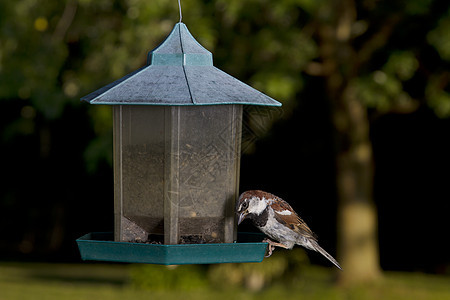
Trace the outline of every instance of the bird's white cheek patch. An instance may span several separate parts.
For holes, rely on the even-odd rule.
[[[292,212],[288,210],[285,210],[281,211],[274,211],[278,214],[283,215],[291,215],[292,213]]]
[[[252,213],[259,215],[260,214],[266,209],[267,205],[265,198],[261,199],[263,200],[255,199],[251,199],[250,201],[249,208],[249,212]]]

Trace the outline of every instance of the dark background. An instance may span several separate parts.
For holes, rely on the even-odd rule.
[[[89,120],[84,106],[64,114],[64,119],[51,125],[53,136],[52,149],[46,158],[29,156],[40,152],[37,136],[16,140],[13,147],[2,147],[2,167],[4,171],[0,225],[2,229],[0,253],[3,260],[22,260],[79,261],[75,239],[90,231],[113,231],[113,175],[111,167],[104,162],[94,174],[86,174],[80,153],[93,134],[88,126]],[[371,132],[376,163],[375,184],[375,196],[379,217],[379,234],[381,266],[389,270],[419,270],[433,272],[446,272],[450,261],[450,250],[445,231],[448,226],[448,211],[446,205],[449,195],[450,145],[445,137],[450,129],[450,121],[439,119],[426,107],[408,115],[387,115],[375,121]],[[330,124],[326,116],[319,107],[304,107],[293,112],[293,119],[276,123],[268,137],[257,141],[255,154],[243,155],[241,164],[241,191],[248,189],[263,189],[274,193],[289,201],[319,236],[324,247],[334,249],[335,237],[336,209],[332,144]],[[300,142],[291,139],[293,129],[299,137]],[[14,102],[8,102],[9,109],[19,106]],[[242,230],[252,230],[248,224]]]
[[[80,97],[145,64],[146,52],[157,46],[178,20],[176,10],[171,3],[153,7],[142,3],[139,18],[134,18],[125,1],[118,1],[78,4],[73,0],[64,4],[56,2],[20,10],[14,1],[0,4],[1,67],[0,72],[1,137],[0,154],[2,177],[0,193],[0,260],[80,261],[75,240],[86,233],[96,231],[113,231],[113,191],[111,114],[108,108],[94,108],[78,101]],[[304,72],[308,62],[319,62],[320,43],[314,33],[308,33],[302,46],[316,40],[318,48],[297,48],[294,34],[321,20],[310,6],[300,4],[293,9],[287,1],[281,1],[274,7],[263,1],[253,1],[230,17],[220,1],[186,1],[185,22],[195,37],[213,53],[216,66],[281,101],[284,107],[265,116],[270,126],[261,130],[250,127],[243,136],[253,142],[243,153],[241,165],[241,189],[264,189],[280,196],[291,203],[318,236],[324,249],[336,250],[336,231],[335,144],[331,100],[326,93],[323,79]],[[439,90],[448,96],[448,62],[427,40],[428,33],[449,20],[448,6],[436,1],[411,1],[406,5],[401,1],[367,1],[358,5],[358,19],[369,23],[367,33],[375,32],[382,24],[383,17],[400,16],[392,35],[371,60],[361,78],[382,67],[390,54],[399,50],[413,53],[420,65],[411,77],[402,81],[402,88],[416,102],[416,108],[408,111],[383,110],[376,104],[367,104],[375,162],[374,199],[378,210],[380,262],[383,269],[448,273],[450,264],[450,245],[447,241],[450,170],[450,118],[427,99],[427,84],[434,73],[447,74]],[[290,55],[301,51],[298,64]],[[271,13],[283,8],[280,17]],[[266,53],[280,45],[282,50]],[[363,41],[356,39],[355,48]]]

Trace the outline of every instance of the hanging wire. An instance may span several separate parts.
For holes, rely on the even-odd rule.
[[[179,21],[181,24],[182,20],[182,13],[181,4],[181,0],[178,0],[179,12],[180,17]]]

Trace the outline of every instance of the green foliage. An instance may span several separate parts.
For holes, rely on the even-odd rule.
[[[425,92],[426,97],[430,105],[439,117],[445,118],[450,117],[450,73],[448,68],[448,64],[450,61],[450,8],[444,17],[438,21],[438,23],[436,27],[428,33],[427,38],[428,42],[435,48],[444,62],[442,64],[443,68],[440,72],[436,72],[430,76]]]
[[[207,266],[197,265],[165,266],[153,265],[133,265],[131,269],[130,278],[131,282],[135,287],[152,290],[173,290],[186,291],[202,289],[208,286],[212,286],[216,289],[223,290],[246,288],[252,291],[258,291],[268,286],[277,282],[282,282],[285,284],[291,284],[298,279],[294,274],[308,266],[308,259],[304,250],[298,248],[291,251],[285,251],[281,250],[273,255],[270,259],[266,259],[260,263],[221,264]]]
[[[401,81],[405,81],[411,79],[415,73],[418,68],[419,64],[416,58],[414,53],[411,51],[394,51],[389,57],[384,67],[383,68],[386,73],[392,74]]]
[[[444,73],[446,74],[438,75],[436,74],[431,77],[427,85],[426,90],[426,96],[429,102],[429,104],[434,110],[436,114],[440,117],[445,118],[450,117],[450,93],[446,91],[443,87],[450,89],[450,85],[448,75],[449,77],[449,73]]]
[[[285,281],[277,282],[267,285],[264,291],[256,293],[245,288],[227,287],[219,288],[214,285],[207,285],[193,289],[182,289],[177,285],[164,285],[163,289],[159,288],[139,287],[129,282],[129,278],[134,271],[136,265],[104,264],[41,264],[19,263],[0,263],[0,287],[2,300],[43,299],[47,300],[60,299],[74,300],[107,299],[111,300],[148,299],[220,299],[318,299],[398,299],[423,300],[446,299],[450,298],[450,288],[448,284],[448,275],[439,276],[417,273],[396,273],[388,272],[383,279],[378,282],[350,287],[337,286],[333,280],[335,270],[309,266],[302,268],[302,273],[291,282]],[[200,268],[195,271],[203,274],[190,274],[195,277],[204,277],[204,269]],[[187,275],[183,279],[190,280]],[[176,282],[183,286],[183,282]],[[178,268],[173,271],[178,273]]]
[[[60,117],[64,107],[63,94],[60,88],[59,73],[68,56],[67,45],[49,32],[49,27],[56,25],[55,19],[45,16],[53,14],[59,4],[53,3],[49,4],[44,7],[40,6],[34,1],[24,1],[4,5],[9,14],[4,16],[4,21],[0,35],[1,44],[0,65],[0,98],[13,98],[30,99],[34,107],[48,118],[52,119]]]
[[[353,83],[359,99],[369,107],[374,108],[381,112],[387,112],[391,111],[395,108],[413,106],[413,100],[410,95],[406,92],[403,86],[404,82],[412,78],[417,70],[419,64],[413,52],[409,51],[396,51],[391,54],[382,68],[359,78],[355,79]]]
[[[187,291],[200,289],[204,289],[207,285],[207,281],[203,266],[194,265],[176,266],[144,265],[134,265],[131,270],[131,281],[133,285],[139,288],[153,290],[168,290]]]
[[[428,33],[427,38],[428,42],[437,50],[442,58],[448,62],[450,61],[450,8],[447,14],[443,18],[439,20],[437,27],[432,30]]]
[[[111,167],[113,162],[112,144],[113,137],[112,126],[113,122],[112,115],[112,109],[108,106],[94,106],[89,110],[89,114],[93,123],[93,127],[96,137],[89,142],[84,152],[84,156],[86,163],[87,171],[93,173],[98,169],[98,164],[103,161],[106,161]]]
[[[60,118],[67,107],[79,106],[79,98],[145,64],[147,52],[157,46],[169,32],[178,20],[178,7],[173,1],[155,0],[92,1],[88,0],[40,3],[34,0],[2,1],[0,12],[0,99],[23,99],[35,110],[36,116],[51,120]],[[305,70],[320,59],[322,45],[317,33],[322,23],[326,23],[334,12],[330,1],[291,0],[273,1],[260,0],[244,1],[215,1],[185,0],[182,4],[184,21],[198,40],[214,54],[215,64],[231,74],[283,102],[286,116],[305,90]],[[369,107],[385,112],[405,106],[409,107],[419,99],[404,86],[419,73],[418,43],[412,43],[410,48],[388,49],[388,44],[382,46],[390,51],[383,64],[375,67],[371,60],[367,66],[350,84],[354,86],[361,100]],[[93,118],[93,126],[96,136],[84,154],[90,169],[94,169],[99,161],[110,160],[110,155],[100,154],[108,150],[108,139],[103,137],[111,133],[111,119],[99,114],[97,108],[87,107]],[[440,117],[448,116],[448,78],[442,75],[447,72],[440,69],[441,74],[432,74],[424,93],[427,101]],[[426,32],[427,41],[440,55],[443,60],[450,61],[448,38],[450,20],[448,10]],[[433,13],[434,0],[421,1],[410,1],[403,9],[405,18]],[[8,125],[8,136],[27,134],[32,126],[33,121],[18,117]],[[364,41],[365,33],[373,31],[371,16],[356,21],[354,30]],[[364,4],[359,7],[361,11],[370,9],[375,18],[383,6]],[[400,9],[393,4],[392,9]]]
[[[211,265],[209,271],[208,276],[213,286],[224,289],[244,287],[253,291],[257,291],[274,283],[282,281],[286,284],[290,284],[296,278],[291,276],[293,271],[298,271],[308,265],[308,259],[303,249],[297,249],[290,251],[283,251],[273,254],[270,259],[266,259],[259,263],[229,264]]]

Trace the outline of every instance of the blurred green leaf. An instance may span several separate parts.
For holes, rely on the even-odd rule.
[[[387,74],[391,74],[396,76],[402,81],[410,80],[415,73],[419,66],[419,64],[416,58],[414,53],[411,51],[395,51],[390,55],[388,60],[383,68],[383,69]]]
[[[437,115],[442,118],[446,118],[450,117],[450,93],[446,90],[450,89],[450,85],[449,78],[450,74],[446,73],[445,75],[441,76],[436,75],[431,78],[428,83],[426,89],[426,96],[428,101],[430,105],[434,110]]]
[[[134,265],[131,270],[130,275],[132,283],[135,286],[142,289],[153,290],[162,290],[167,291],[171,290],[184,291],[203,289],[207,286],[207,280],[205,272],[201,266],[195,265],[171,266],[149,265],[142,264],[140,265]]]
[[[450,61],[450,8],[446,16],[439,21],[437,27],[428,33],[427,39],[430,44],[434,46],[444,60]]]
[[[290,278],[292,270],[298,271],[308,266],[309,264],[305,251],[302,249],[289,250],[291,251],[280,250],[280,252],[274,254],[269,258],[260,263],[223,264],[210,266],[208,273],[209,279],[214,286],[228,289],[244,287],[253,291],[258,291],[275,282],[281,281],[285,284],[291,284],[293,277]]]

